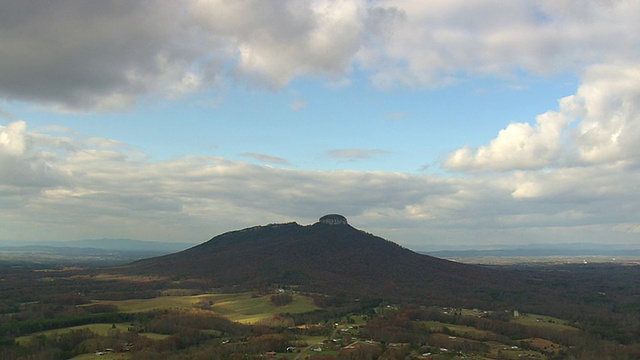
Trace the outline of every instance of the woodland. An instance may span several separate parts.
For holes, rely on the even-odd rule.
[[[476,300],[468,293],[461,293],[465,298],[452,304],[454,296],[425,298],[389,299],[364,293],[357,297],[345,292],[313,292],[285,284],[267,284],[255,289],[214,288],[203,280],[117,274],[106,268],[22,263],[7,263],[0,266],[0,359],[261,359],[268,358],[293,359],[640,359],[640,268],[636,265],[601,264],[540,266],[512,266],[495,269],[527,278],[531,283],[531,292],[525,290],[482,292]],[[446,283],[433,283],[434,288],[448,287]]]

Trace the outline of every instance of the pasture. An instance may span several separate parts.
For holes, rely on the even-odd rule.
[[[62,334],[70,332],[74,330],[87,329],[100,336],[108,336],[113,327],[114,324],[100,323],[95,324],[91,324],[68,327],[37,332],[29,335],[19,337],[15,339],[17,343],[25,344],[33,338],[39,335],[43,335],[48,336],[56,334]],[[165,339],[168,335],[153,333],[142,333],[139,335],[152,339]],[[117,323],[115,329],[124,332],[128,331],[130,324],[124,323]]]
[[[274,305],[269,296],[254,297],[249,293],[233,293],[231,294],[205,294],[189,296],[165,296],[149,299],[135,299],[116,301],[96,300],[90,304],[108,304],[117,306],[119,312],[130,313],[137,313],[165,309],[182,309],[187,310],[196,308],[218,314],[233,321],[249,324],[253,324],[261,320],[270,318],[281,313],[302,313],[320,309],[314,303],[312,298],[294,293],[292,302],[284,306],[278,307]],[[107,336],[112,329],[113,323],[98,323],[61,328],[43,331],[16,338],[16,342],[24,344],[36,336],[68,333],[73,330],[88,329],[101,336]],[[167,335],[146,332],[140,335],[153,339],[164,339]],[[128,331],[130,324],[126,323],[115,324],[117,330],[124,332]]]
[[[214,312],[231,320],[247,324],[252,324],[264,319],[272,317],[281,313],[306,313],[320,308],[313,303],[313,298],[293,293],[293,301],[285,306],[278,307],[274,305],[269,296],[254,297],[249,293],[232,293],[230,294],[205,294],[189,296],[165,296],[149,299],[134,299],[118,301],[108,301],[104,300],[94,301],[93,304],[108,304],[117,306],[120,312],[131,313],[136,313],[164,309],[188,309],[197,308]]]
[[[551,328],[555,330],[560,330],[577,331],[578,329],[574,327],[567,325],[567,321],[549,316],[540,315],[532,314],[519,314],[521,315],[510,320],[515,323],[527,326]]]
[[[419,322],[428,328],[433,331],[442,331],[446,328],[453,334],[457,336],[464,337],[470,339],[478,339],[486,337],[493,334],[491,331],[476,329],[478,328],[461,325],[452,324],[435,321],[423,321]]]

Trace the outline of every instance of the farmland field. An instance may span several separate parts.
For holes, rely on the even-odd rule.
[[[552,328],[556,330],[566,330],[573,331],[577,330],[575,327],[569,326],[565,320],[560,319],[549,316],[538,315],[534,314],[519,314],[521,315],[511,320],[512,322],[528,326],[545,327]]]
[[[274,305],[269,296],[254,297],[249,293],[233,293],[229,294],[205,294],[190,296],[166,296],[149,299],[136,299],[117,301],[94,301],[93,304],[108,304],[117,306],[119,311],[127,313],[136,313],[161,309],[189,309],[197,307],[217,313],[233,321],[249,324],[274,316],[280,313],[304,313],[319,309],[310,297],[297,294],[293,294],[293,302],[284,306],[278,307]]]
[[[437,331],[443,331],[444,328],[446,328],[452,333],[458,336],[463,336],[470,339],[477,338],[481,338],[485,337],[489,334],[493,334],[490,331],[482,330],[472,327],[467,326],[444,323],[436,321],[425,321],[421,323],[432,330]]]
[[[24,344],[36,336],[41,335],[45,335],[47,336],[57,334],[62,334],[70,332],[73,330],[87,329],[98,335],[104,336],[108,336],[111,329],[114,324],[109,324],[104,323],[100,324],[89,324],[56,329],[39,332],[24,336],[19,337],[15,339],[17,343]],[[144,333],[140,335],[153,339],[162,339],[167,337],[168,335],[153,333]],[[128,331],[130,324],[124,323],[115,324],[117,330],[124,332]]]

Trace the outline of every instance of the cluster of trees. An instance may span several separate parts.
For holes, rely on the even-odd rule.
[[[511,317],[504,312],[495,312],[486,317],[470,316],[462,316],[460,312],[445,314],[441,309],[409,306],[398,310],[387,310],[379,316],[367,322],[364,328],[365,336],[383,343],[408,343],[411,348],[417,349],[426,345],[433,347],[444,347],[451,350],[475,353],[483,353],[489,351],[486,342],[496,342],[511,346],[544,352],[550,359],[626,359],[637,358],[640,353],[640,344],[634,344],[626,347],[593,334],[578,330],[561,330],[547,326],[527,326],[510,321]],[[465,335],[465,340],[433,336],[435,332],[441,332],[447,335],[461,335],[450,331],[446,326],[442,329],[432,330],[423,325],[425,321],[435,321],[447,324],[461,325],[485,331]],[[543,338],[563,346],[561,351],[539,349],[532,347],[531,343],[523,340],[531,338]]]
[[[252,327],[235,322],[211,312],[195,310],[185,310],[171,309],[169,310],[155,311],[144,314],[137,315],[137,322],[141,325],[137,328],[142,332],[151,332],[170,335],[175,334],[194,329],[201,330],[214,330],[218,337],[245,337],[249,335]]]
[[[10,339],[20,336],[46,330],[95,323],[108,323],[129,321],[133,317],[129,314],[119,313],[117,306],[109,305],[85,305],[90,301],[84,296],[74,294],[70,295],[66,294],[58,295],[50,293],[51,297],[44,297],[40,300],[19,303],[13,302],[10,307],[16,311],[0,314],[0,339]]]
[[[284,292],[282,293],[278,293],[271,296],[270,299],[275,306],[279,307],[287,305],[293,301],[293,297],[291,293]]]

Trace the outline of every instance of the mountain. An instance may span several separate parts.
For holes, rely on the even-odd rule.
[[[225,233],[197,246],[177,253],[135,262],[126,267],[128,271],[169,276],[182,279],[206,279],[211,286],[224,288],[257,289],[268,285],[295,286],[303,290],[314,292],[401,299],[408,297],[426,299],[450,300],[459,303],[464,299],[472,299],[476,301],[494,301],[493,294],[511,288],[521,286],[520,281],[509,273],[479,266],[461,264],[417,253],[384,239],[357,229],[349,225],[344,217],[335,214],[324,216],[315,224],[304,226],[294,223],[274,224]]]

